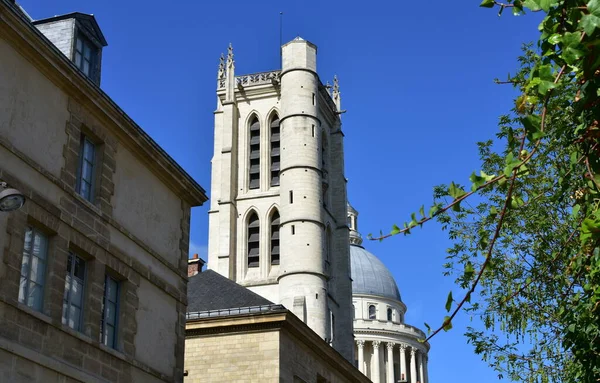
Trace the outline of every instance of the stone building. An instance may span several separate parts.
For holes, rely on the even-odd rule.
[[[100,89],[102,48],[107,44],[94,17],[78,13],[34,21],[13,1],[0,0],[0,179],[27,196],[26,203],[18,210],[0,216],[0,382],[170,382],[182,380],[185,327],[190,209],[207,201],[204,190]]]
[[[352,364],[330,346],[295,315],[281,305],[272,302],[211,270],[190,277],[188,297],[189,301],[187,318],[185,352],[185,383],[249,382],[274,383],[366,383],[371,381]],[[191,270],[195,264],[190,264]]]
[[[316,46],[299,37],[282,46],[282,70],[236,76],[231,46],[226,59],[222,55],[218,75],[217,91],[218,101],[215,114],[214,155],[212,160],[211,201],[209,220],[208,267],[277,304],[282,304],[349,360],[353,360],[352,317],[348,227],[346,223],[346,187],[339,87],[336,79],[332,88],[322,84],[317,73]]]
[[[348,220],[350,228],[350,246],[354,316],[354,332],[356,363],[359,369],[375,383],[413,382],[428,383],[427,356],[430,345],[423,340],[427,337],[420,329],[405,323],[404,319],[407,308],[402,301],[397,285],[391,273],[377,257],[363,248],[361,236],[358,231],[358,212],[348,204]]]

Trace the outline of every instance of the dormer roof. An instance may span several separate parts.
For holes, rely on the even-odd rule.
[[[58,15],[53,17],[32,21],[33,25],[45,24],[57,21],[69,19],[74,19],[78,21],[81,27],[85,28],[89,35],[97,41],[94,41],[103,47],[108,45],[106,40],[93,14],[86,14],[78,12],[74,12],[62,15]]]

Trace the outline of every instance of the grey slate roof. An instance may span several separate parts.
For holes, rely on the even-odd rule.
[[[385,265],[374,255],[366,250],[362,246],[350,245],[351,266],[352,288],[352,294],[365,294],[379,296],[401,301],[401,296],[395,281],[392,275]]]
[[[255,306],[266,305],[272,305],[273,303],[259,295],[212,270],[207,270],[189,278],[188,287],[188,303],[187,312],[193,312]]]

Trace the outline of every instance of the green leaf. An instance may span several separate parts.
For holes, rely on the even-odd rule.
[[[395,224],[394,224],[390,233],[391,235],[395,235],[401,232],[401,229]]]
[[[489,8],[493,8],[495,4],[494,0],[483,0],[479,6],[482,7]]]
[[[448,331],[452,329],[452,325],[451,318],[448,316],[447,315],[444,319],[443,326],[443,330],[447,332]]]
[[[600,28],[600,17],[597,16],[592,14],[588,14],[583,16],[582,17],[579,24],[579,27],[583,29],[586,33],[586,34],[591,35],[593,34],[596,28]]]
[[[431,332],[431,328],[429,324],[425,322],[424,325],[425,326],[427,330],[427,331],[428,336]]]
[[[575,218],[578,214],[580,210],[581,206],[578,204],[577,204],[573,207],[572,212],[571,216]]]
[[[554,45],[559,44],[562,40],[562,35],[555,33],[556,34],[552,34],[548,39],[548,42]]]
[[[452,182],[451,183],[448,190],[448,194],[455,199],[457,199],[467,194],[465,191]]]
[[[577,33],[566,32],[563,37],[562,48],[562,53],[561,57],[564,59],[567,64],[572,65],[584,55],[584,48],[580,42],[581,34]]]
[[[421,217],[425,218],[424,207],[424,206],[423,204],[420,208],[419,212],[421,216]]]
[[[534,0],[524,0],[523,3],[523,5],[533,11],[537,11],[541,9],[540,5],[539,4],[539,0],[538,1]]]
[[[520,164],[519,160],[514,158],[514,156],[511,151],[507,156],[505,160],[506,165],[504,169],[504,174],[507,178],[511,176],[514,169],[514,168]]]
[[[600,17],[600,0],[590,0],[587,4],[587,8],[589,13],[596,16]]]
[[[434,205],[430,208],[429,213],[429,217],[433,217],[440,209],[441,208],[437,205]]]
[[[531,142],[535,142],[543,136],[543,132],[541,130],[541,117],[534,114],[532,114],[520,119],[526,131],[527,137]]]
[[[490,215],[493,219],[494,218],[497,216],[498,212],[496,208],[497,207],[492,206],[490,209]]]
[[[446,300],[445,308],[447,312],[450,312],[453,300],[452,291],[450,291],[447,297],[447,302]]]

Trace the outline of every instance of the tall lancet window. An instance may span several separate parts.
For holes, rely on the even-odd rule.
[[[275,115],[272,120],[270,124],[270,157],[271,161],[270,172],[270,186],[279,186],[280,184],[279,174],[280,168],[280,128],[279,117]]]
[[[255,115],[250,122],[250,142],[249,165],[249,189],[256,189],[260,187],[260,124],[257,117]]]
[[[247,259],[248,267],[259,267],[259,252],[260,232],[260,228],[258,216],[255,212],[252,212],[248,219]]]
[[[271,241],[270,245],[271,253],[271,265],[280,265],[280,237],[279,232],[280,218],[279,214],[276,209],[271,216]]]

